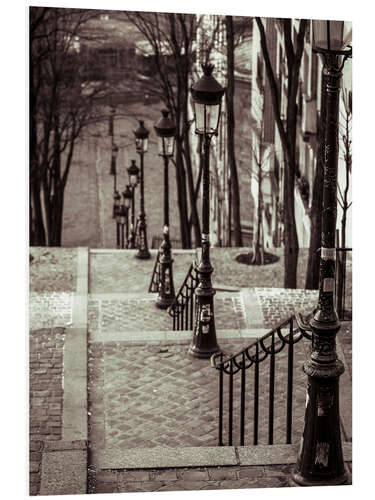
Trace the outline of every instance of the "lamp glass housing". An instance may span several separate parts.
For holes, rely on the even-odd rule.
[[[124,197],[124,204],[125,208],[128,208],[126,209],[130,208],[131,204],[131,198],[129,197]]]
[[[312,42],[314,49],[328,51],[340,51],[345,48],[344,33],[344,21],[316,20],[312,20]]]
[[[196,128],[196,133],[201,134],[216,134],[218,129],[220,117],[221,107],[221,103],[215,104],[205,104],[199,103],[194,101],[194,108]]]
[[[131,174],[129,176],[129,182],[132,187],[136,187],[138,182],[138,175],[132,174]]]
[[[135,142],[136,150],[137,153],[146,153],[148,150],[148,138],[135,138]]]
[[[169,157],[173,156],[175,139],[173,136],[169,137],[163,137],[159,136],[158,139],[158,145],[159,155],[162,156]]]

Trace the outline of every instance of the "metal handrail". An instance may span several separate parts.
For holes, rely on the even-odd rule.
[[[218,446],[228,445],[232,447],[234,439],[233,433],[234,413],[234,381],[236,373],[240,373],[240,401],[239,410],[240,414],[239,443],[242,447],[245,443],[245,434],[246,396],[249,397],[246,387],[246,377],[248,372],[252,367],[254,372],[253,393],[250,400],[253,406],[253,445],[257,445],[259,437],[259,388],[260,378],[259,367],[262,362],[269,358],[268,401],[268,444],[273,444],[274,440],[275,380],[276,376],[275,361],[276,355],[288,345],[287,360],[286,414],[286,444],[292,444],[292,428],[294,357],[294,345],[303,338],[311,339],[310,326],[298,313],[278,325],[263,336],[235,354],[231,355],[221,352],[214,354],[211,358],[211,366],[219,371],[219,417]],[[228,433],[226,442],[224,443],[224,376],[228,376]],[[281,333],[283,328],[287,328],[288,333]]]
[[[155,262],[151,279],[148,291],[148,293],[157,293],[159,290],[159,286],[161,273],[160,266],[160,252],[158,251],[157,253]]]
[[[196,264],[194,261],[190,266],[183,282],[172,304],[168,309],[168,313],[173,319],[173,330],[193,330],[193,322],[195,307],[194,292],[198,284],[198,279],[196,273]]]

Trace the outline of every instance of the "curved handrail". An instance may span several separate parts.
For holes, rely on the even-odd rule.
[[[168,313],[171,317],[175,317],[183,311],[187,307],[187,303],[182,303],[180,299],[184,299],[188,300],[193,294],[196,287],[197,286],[190,286],[188,283],[189,278],[191,278],[192,282],[196,285],[198,284],[198,280],[196,276],[194,276],[194,272],[196,267],[195,262],[192,262],[189,267],[188,271],[182,284],[174,300],[168,309]],[[185,288],[193,293],[184,295],[184,290]]]
[[[214,354],[211,358],[211,366],[228,374],[234,374],[243,368],[243,354],[249,362],[244,365],[245,370],[249,368],[255,363],[259,364],[263,361],[270,355],[275,355],[283,350],[286,344],[296,344],[304,337],[311,340],[311,334],[308,333],[309,326],[302,321],[302,314],[296,313],[272,329],[260,338],[256,340],[240,351],[234,354],[229,356],[222,352]],[[287,335],[281,333],[281,329],[289,325],[291,329]],[[264,343],[271,338],[271,345],[269,346]],[[298,327],[293,329],[294,320],[296,320]],[[257,355],[250,352],[252,350],[258,351]]]

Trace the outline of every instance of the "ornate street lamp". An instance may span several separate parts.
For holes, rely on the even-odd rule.
[[[114,176],[113,193],[115,198],[115,194],[117,191],[117,179],[116,162],[118,154],[118,149],[117,145],[114,143],[112,144],[111,163],[111,167],[110,174]],[[115,213],[115,203],[113,206],[113,210],[112,217],[114,218],[116,214]]]
[[[119,217],[120,205],[121,201],[121,197],[117,190],[114,194],[114,199],[113,212],[116,222],[116,242],[117,248],[120,248],[120,234]]]
[[[125,247],[125,225],[127,221],[128,210],[123,203],[120,207],[118,214],[118,219],[120,230],[120,248],[124,249]]]
[[[202,248],[201,261],[197,268],[198,279],[199,283],[195,291],[196,297],[196,309],[195,324],[193,332],[193,338],[188,351],[191,356],[202,358],[208,358],[220,349],[217,343],[214,315],[214,303],[213,298],[215,291],[212,286],[211,277],[213,270],[210,260],[209,252],[210,244],[209,240],[210,194],[210,168],[209,163],[210,145],[212,136],[217,134],[221,111],[221,101],[225,90],[212,75],[213,64],[202,65],[204,75],[191,87],[194,109],[196,133],[202,136],[203,140],[204,157],[202,178],[203,182],[202,211]]]
[[[346,483],[347,477],[344,466],[340,429],[339,402],[339,377],[344,371],[343,363],[338,359],[336,351],[336,335],[340,328],[340,324],[335,308],[334,298],[335,278],[335,238],[337,203],[338,130],[339,102],[340,84],[344,62],[351,54],[351,48],[345,48],[344,35],[344,21],[312,21],[313,35],[313,50],[321,54],[324,65],[323,70],[326,96],[324,152],[324,170],[321,249],[319,297],[317,309],[309,324],[312,330],[312,350],[310,358],[304,365],[304,371],[308,377],[306,403],[305,422],[299,457],[292,477],[297,484],[305,486],[335,485]]]
[[[173,156],[176,128],[174,123],[169,117],[169,110],[162,110],[162,116],[154,126],[158,139],[158,146],[159,156],[162,156],[164,160],[164,221],[163,240],[160,249],[160,273],[159,292],[156,301],[156,306],[165,309],[171,305],[175,297],[173,278],[173,271],[172,267],[173,261],[171,254],[171,245],[169,237],[169,195],[168,168],[169,158]]]
[[[140,209],[137,239],[138,245],[138,251],[135,256],[141,259],[149,259],[151,256],[148,249],[147,238],[147,230],[146,217],[144,203],[144,155],[148,149],[148,140],[149,132],[144,125],[144,121],[140,119],[138,128],[134,131],[136,151],[140,156]]]
[[[129,208],[131,207],[132,199],[132,192],[129,185],[127,185],[125,191],[124,190],[122,194],[123,196],[123,205],[125,212],[126,237],[126,248],[130,247],[129,246],[129,225],[128,220]],[[125,248],[125,245],[122,247]]]
[[[134,223],[135,219],[135,189],[138,183],[139,175],[139,169],[136,165],[135,160],[132,160],[130,166],[127,170],[129,178],[129,182],[130,188],[132,194],[131,207],[131,212],[130,235],[128,248],[135,249],[135,227]]]

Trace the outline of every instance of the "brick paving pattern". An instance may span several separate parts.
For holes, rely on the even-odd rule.
[[[275,466],[271,468],[267,466],[239,466],[219,467],[159,469],[141,470],[114,470],[98,471],[95,477],[95,493],[153,492],[160,491],[184,491],[226,489],[277,487],[283,487],[288,486],[288,476],[292,470],[292,466]]]
[[[30,247],[30,254],[33,258],[29,266],[29,288],[30,292],[71,292],[75,291],[76,285],[77,263],[76,265],[77,252],[77,248],[54,248]]]
[[[43,442],[61,440],[63,393],[62,373],[63,367],[63,351],[65,334],[63,328],[30,330],[29,387],[29,430],[30,490],[31,495],[38,495],[40,484]]]
[[[296,312],[300,312],[309,313],[316,307],[318,298],[318,291],[312,290],[263,288],[255,288],[255,292],[262,309],[265,327],[272,327],[286,319]]]
[[[155,469],[113,470],[99,470],[94,477],[94,487],[95,493],[155,492],[160,491],[184,491],[226,489],[259,488],[277,488],[290,486],[289,479],[295,467],[294,465],[268,465],[212,467]],[[345,463],[349,477],[348,484],[351,484],[351,463]]]
[[[51,292],[45,292],[39,293],[31,292],[29,295],[29,326],[31,329],[44,328],[59,326],[69,326],[72,322],[72,304],[73,298],[72,293],[60,292],[61,293]]]
[[[147,260],[143,260],[133,257],[133,253],[122,251],[105,254],[90,254],[90,274],[89,289],[90,293],[122,293],[143,292],[147,293],[151,279],[155,261],[154,258]],[[192,253],[186,253],[174,255],[173,271],[176,294],[186,275],[195,254],[193,250]]]
[[[89,299],[89,333],[93,335],[118,331],[159,331],[172,330],[173,319],[167,311],[156,308],[155,303],[155,294],[145,294],[145,297],[137,298],[126,298],[126,295],[115,300],[98,299],[92,294]],[[220,297],[219,294],[215,296],[215,320],[217,329],[239,329],[246,328],[245,315],[244,308],[240,294],[236,293],[231,297]]]
[[[123,342],[106,342],[104,343],[91,343],[89,361],[89,394],[91,421],[91,444],[93,449],[108,447],[122,447],[126,448],[168,446],[216,446],[218,433],[217,421],[218,417],[218,372],[211,367],[208,360],[201,360],[189,357],[187,353],[187,346],[163,345],[132,346]],[[305,377],[300,368],[306,354],[300,342],[295,349],[295,434],[300,436],[305,396]],[[268,408],[267,390],[269,364],[265,362],[260,365],[260,422],[264,423]],[[276,366],[277,372],[275,408],[281,409],[281,401],[285,401],[286,385],[285,367],[281,374],[281,363],[285,362],[285,352],[277,356]],[[276,411],[275,420],[275,443],[285,442],[285,416]],[[238,444],[238,398],[239,385],[235,379],[235,439],[233,444]],[[225,345],[226,352],[237,352],[241,347],[240,343]],[[262,428],[259,438],[259,444],[268,444]],[[251,394],[250,390],[251,380],[249,380],[247,393],[248,397],[247,405],[250,409]],[[246,433],[252,434],[249,428]]]

